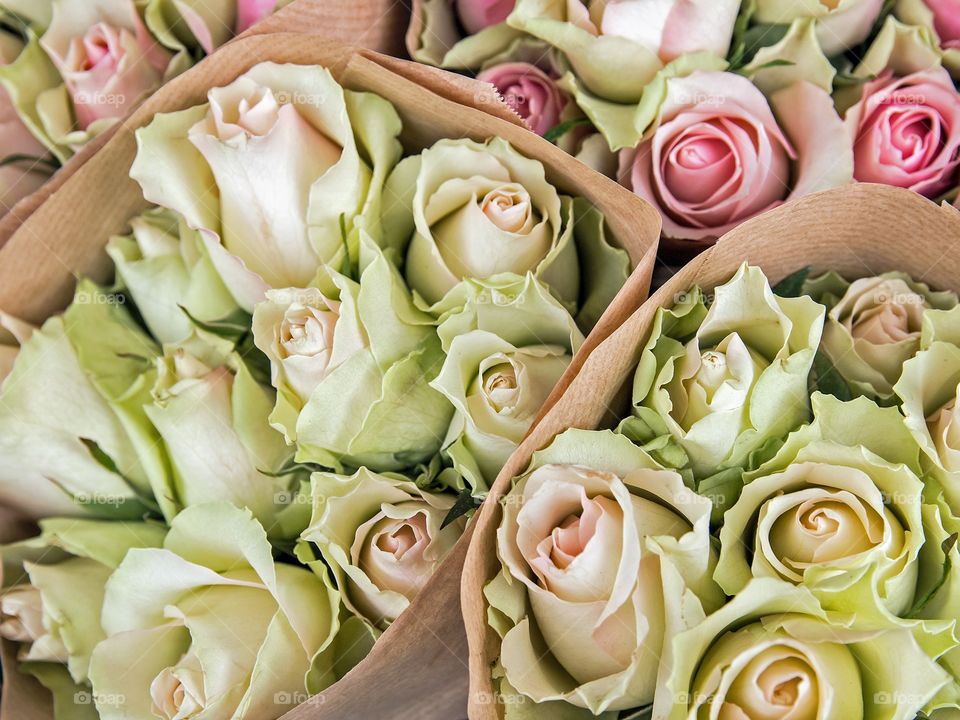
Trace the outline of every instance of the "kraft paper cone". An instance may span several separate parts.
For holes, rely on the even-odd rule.
[[[204,103],[208,88],[224,85],[261,61],[312,63],[328,66],[341,84],[353,89],[375,92],[393,102],[403,120],[402,142],[408,152],[417,152],[444,137],[505,138],[525,155],[539,159],[547,170],[547,179],[565,193],[584,197],[603,212],[611,239],[629,252],[635,271],[572,363],[568,375],[572,378],[586,354],[646,300],[660,231],[660,218],[652,208],[612,181],[588,169],[550,143],[518,126],[519,119],[505,108],[486,113],[499,104],[489,85],[352,48],[312,35],[287,33],[267,35],[257,33],[235,40],[160,90],[118,127],[100,151],[73,172],[50,198],[31,214],[0,251],[0,309],[37,324],[64,308],[71,298],[76,278],[87,276],[104,282],[112,271],[103,249],[110,236],[126,231],[129,220],[147,207],[138,185],[127,176],[136,151],[134,132],[159,112],[169,112]],[[460,609],[460,575],[469,539],[466,535],[409,609],[384,634],[368,658],[332,688],[285,716],[293,720],[381,717],[448,720],[465,716],[468,678],[466,644]],[[10,692],[17,692],[18,675],[9,672]]]
[[[936,288],[960,290],[960,212],[949,206],[940,207],[910,191],[879,185],[857,184],[812,195],[751,220],[725,235],[716,245],[685,266],[590,354],[580,371],[505,465],[477,519],[463,574],[462,597],[465,624],[469,640],[471,681],[469,716],[472,720],[495,720],[501,715],[490,673],[491,664],[499,656],[499,638],[487,624],[483,588],[500,569],[495,547],[495,534],[501,518],[501,505],[496,501],[508,491],[512,479],[526,469],[534,452],[548,445],[556,435],[570,427],[590,429],[609,428],[628,413],[633,375],[658,308],[674,305],[674,298],[698,284],[707,292],[730,279],[744,260],[760,267],[774,283],[809,264],[815,274],[832,269],[851,279],[894,270],[902,270]]]
[[[402,55],[404,31],[409,21],[409,10],[399,0],[295,0],[274,14],[269,16],[243,33],[240,37],[280,32],[319,33],[329,39],[391,55]],[[31,214],[63,185],[66,180],[101,147],[109,140],[115,130],[115,125],[84,146],[75,156],[42,187],[19,202],[0,219],[0,248]]]

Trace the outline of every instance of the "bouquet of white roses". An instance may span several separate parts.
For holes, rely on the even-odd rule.
[[[36,326],[8,317],[0,401],[0,504],[39,521],[40,534],[0,549],[5,569],[0,597],[0,637],[18,643],[18,666],[53,692],[55,717],[274,718],[335,684],[391,628],[457,545],[471,511],[530,427],[594,326],[620,320],[648,286],[657,230],[654,218],[618,202],[618,187],[598,177],[573,185],[564,155],[512,125],[444,100],[359,57],[355,72],[290,59],[344,58],[348,51],[302,36],[253,37],[227,49],[155,96],[3,249],[2,272],[12,273],[18,253],[62,252],[70,239],[30,245],[57,204],[112,205],[117,217],[151,203],[108,239],[99,209],[73,231],[92,256],[105,244],[114,280],[81,279],[66,310],[44,318],[29,305],[57,302],[47,286],[15,302]],[[118,194],[86,184],[84,174],[121,171],[132,177]],[[255,61],[285,39],[286,62]],[[441,123],[424,122],[425,106],[447,116]],[[639,265],[623,298],[614,299]],[[57,221],[82,223],[82,212]]]
[[[956,261],[922,238],[960,238],[960,215],[902,192],[874,186],[822,194],[748,223],[674,277],[588,358],[579,375],[505,467],[476,526],[464,582],[465,617],[474,653],[471,718],[540,718],[927,718],[954,717],[960,704],[960,592],[955,422],[960,363]]]

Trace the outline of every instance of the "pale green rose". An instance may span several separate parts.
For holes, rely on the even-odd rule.
[[[836,69],[822,50],[817,39],[817,24],[809,18],[798,18],[792,22],[783,38],[773,45],[761,47],[748,64],[740,70],[768,97],[798,82],[809,82],[832,94]]]
[[[627,439],[614,433],[571,429],[558,436],[548,448],[535,454],[529,472],[521,476],[503,499],[503,517],[497,532],[497,553],[504,567],[483,590],[489,604],[488,621],[502,640],[494,675],[503,678],[501,693],[512,688],[522,697],[505,699],[508,706],[559,701],[584,709],[568,716],[588,718],[609,711],[638,707],[653,701],[661,655],[670,658],[669,638],[699,623],[724,600],[710,576],[716,560],[709,533],[711,502],[685,486],[679,473],[663,469]]]
[[[829,0],[825,3],[818,0],[755,0],[755,11],[752,17],[752,22],[763,25],[789,24],[798,18],[809,19],[815,22],[817,39],[825,55],[834,56],[859,45],[867,39],[883,8],[883,0]]]
[[[199,233],[187,227],[184,221],[168,210],[155,207],[130,221],[131,235],[111,237],[106,249],[115,266],[118,282],[126,289],[136,305],[152,335],[161,343],[173,343],[186,339],[194,329],[191,317],[203,322],[216,321],[229,315],[238,308],[213,267]]]
[[[704,51],[722,59],[729,49],[740,4],[738,0],[719,0],[713,3],[693,3],[680,0],[652,3],[640,0],[519,0],[508,20],[509,24],[547,42],[562,52],[577,78],[592,95],[614,103],[637,104],[645,87],[665,64],[683,55]]]
[[[861,623],[889,622],[898,617],[955,618],[960,578],[949,566],[960,558],[952,546],[945,567],[942,547],[948,536],[936,506],[924,502],[924,485],[920,478],[918,451],[896,408],[881,408],[864,397],[847,403],[816,392],[813,396],[814,422],[791,435],[776,456],[753,472],[747,473],[740,497],[725,514],[720,535],[721,551],[715,579],[730,596],[740,592],[753,577],[771,577],[807,587],[816,595],[825,609],[856,613]]]
[[[12,370],[22,344],[28,340],[35,329],[32,325],[0,311],[0,387],[3,381]]]
[[[955,523],[960,516],[960,402],[960,350],[955,343],[960,337],[960,308],[949,311],[929,311],[924,315],[921,336],[921,351],[904,363],[900,378],[893,389],[900,403],[906,425],[921,449],[923,466],[931,483],[935,483],[944,498]]]
[[[375,235],[383,180],[399,157],[400,118],[388,102],[372,94],[344,90],[323,67],[268,63],[257,65],[225,87],[210,89],[207,103],[178,112],[156,115],[151,124],[138,131],[138,152],[130,173],[142,186],[146,199],[181,214],[189,227],[200,230],[210,258],[231,293],[242,308],[250,312],[268,288],[311,285],[324,263],[345,270],[357,261],[360,227]]]
[[[936,658],[955,643],[949,631],[930,633],[893,626],[859,627],[855,615],[835,615],[824,612],[807,589],[765,577],[751,582],[730,602],[697,626],[673,638],[671,646],[672,659],[663,671],[652,716],[669,720],[693,720],[697,718],[815,718],[819,720],[885,720],[891,718],[911,720],[920,712],[938,705],[938,693],[951,689],[951,678],[936,662]]]
[[[957,295],[949,291],[938,292],[900,272],[890,272],[849,282],[832,272],[805,282],[803,291],[828,307],[828,312],[823,332],[822,351],[854,392],[885,402],[890,400],[905,361],[916,354],[920,347],[922,319],[928,309],[949,309],[957,305]]]
[[[810,417],[807,381],[821,333],[824,308],[807,297],[785,298],[775,295],[761,269],[744,264],[729,282],[718,287],[708,309],[699,288],[680,296],[674,308],[658,310],[650,337],[642,353],[634,379],[632,416],[622,423],[620,431],[649,448],[653,455],[670,466],[691,470],[698,480],[724,469],[746,467],[752,453],[783,437]]]
[[[265,15],[287,5],[292,0],[215,0],[147,0],[144,13],[147,26],[163,45],[173,51],[185,56],[211,53]]]
[[[362,468],[351,476],[316,472],[312,477],[312,516],[309,527],[302,533],[298,556],[323,574],[328,566],[348,610],[364,622],[373,636],[378,636],[404,611],[438,568],[462,534],[465,524],[463,518],[443,527],[444,520],[455,502],[453,496],[428,492],[402,476],[376,473]],[[314,557],[314,546],[323,562]]]
[[[0,592],[0,637],[20,644],[18,655],[21,670],[33,675],[54,693],[56,720],[78,718],[71,693],[89,693],[89,662],[94,648],[105,636],[100,622],[106,583],[129,549],[161,546],[166,530],[160,523],[114,522],[67,519],[50,519],[41,522],[41,534],[34,538],[0,548],[0,556],[4,562],[3,588]]]
[[[287,288],[273,291],[254,310],[253,331],[256,344],[270,360],[273,385],[277,388],[277,400],[270,422],[297,446],[297,460],[340,470],[344,465],[357,467],[365,465],[376,471],[401,470],[428,460],[438,451],[454,410],[443,396],[428,385],[442,364],[443,356],[433,317],[417,309],[396,268],[370,243],[365,240],[366,265],[358,283],[330,270],[328,277],[333,290]]]
[[[438,329],[446,356],[443,366],[431,385],[445,395],[456,409],[444,442],[444,450],[468,485],[478,495],[485,493],[492,484],[503,465],[522,440],[584,339],[572,317],[532,275],[523,278],[507,275],[491,281],[466,281],[449,293],[441,305],[433,309],[442,317]]]
[[[152,366],[159,349],[132,319],[123,305],[124,297],[112,294],[85,280],[79,284],[74,301],[63,315],[51,318],[22,345],[12,370],[0,388],[0,454],[5,459],[0,468],[0,497],[4,503],[33,517],[92,514],[105,517],[134,520],[149,510],[170,510],[166,500],[170,479],[159,438],[143,411],[155,376]]]
[[[513,6],[513,0],[414,0],[412,8],[415,30],[408,31],[406,40],[409,56],[418,62],[451,69],[466,70],[475,70],[492,57],[503,52],[523,34],[519,31],[510,27],[504,22]]]
[[[943,63],[955,78],[960,77],[960,26],[957,22],[957,8],[948,0],[897,0],[893,14],[907,24],[927,28],[940,48]]]
[[[212,720],[275,719],[336,680],[342,669],[337,666],[340,598],[327,577],[295,565],[275,562],[265,529],[246,511],[221,502],[190,507],[174,518],[161,549],[131,549],[107,583],[101,620],[106,636],[93,651],[89,674],[98,711],[103,720],[158,717],[166,720],[201,716]]]
[[[165,346],[164,357],[158,360],[156,378],[145,412],[161,439],[173,473],[169,501],[178,509],[221,500],[249,510],[271,536],[295,536],[303,527],[288,527],[278,516],[291,499],[299,485],[300,477],[289,468],[293,453],[281,434],[270,428],[269,417],[274,405],[274,393],[255,379],[244,359],[233,353],[225,353],[195,340],[186,344]]]
[[[399,163],[386,184],[382,222],[384,231],[383,245],[403,267],[408,286],[427,304],[437,303],[464,278],[484,279],[505,273],[522,275],[532,271],[575,316],[583,329],[592,326],[626,280],[631,267],[626,252],[611,246],[606,237],[603,216],[584,200],[561,195],[546,179],[544,166],[537,160],[523,156],[505,141],[496,137],[484,144],[467,139],[441,140],[428,149]]]

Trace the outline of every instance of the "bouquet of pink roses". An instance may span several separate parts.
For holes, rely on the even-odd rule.
[[[700,251],[739,223],[802,195],[859,180],[908,188],[933,199],[954,196],[960,183],[960,98],[955,83],[960,74],[960,7],[955,0],[844,0],[840,2],[801,2],[766,0],[416,0],[406,42],[411,56],[421,62],[469,72],[493,84],[533,131],[543,134],[591,166],[614,177],[661,212],[665,245],[686,252]]]

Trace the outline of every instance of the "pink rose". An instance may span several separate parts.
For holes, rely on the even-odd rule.
[[[61,73],[74,104],[78,126],[85,131],[94,121],[123,117],[135,103],[161,86],[172,55],[153,40],[132,0],[93,0],[88,2],[56,3],[52,23],[40,41]]]
[[[960,48],[960,0],[924,0],[927,6],[934,15],[934,28],[940,40],[942,48]]]
[[[956,185],[960,163],[960,99],[946,70],[938,67],[900,78],[887,74],[864,85],[860,101],[847,111],[845,121],[854,143],[855,178],[860,181],[880,183],[908,188],[928,197],[933,197]]]
[[[468,34],[473,35],[488,27],[499,24],[505,21],[515,6],[515,0],[456,0],[456,9],[462,25]]]
[[[237,0],[237,20],[236,33],[240,34],[261,20],[274,12],[279,0]]]
[[[852,150],[829,94],[810,83],[798,83],[772,96],[773,109],[759,89],[743,76],[724,72],[700,72],[670,80],[656,119],[636,149],[621,152],[620,180],[661,212],[665,239],[709,243],[739,224],[794,197],[848,182],[852,174]]]
[[[525,121],[532,131],[541,136],[559,123],[561,112],[567,101],[565,94],[561,92],[552,78],[538,67],[524,62],[512,62],[494,66],[480,73],[478,79],[492,84],[502,96],[505,102]]]

